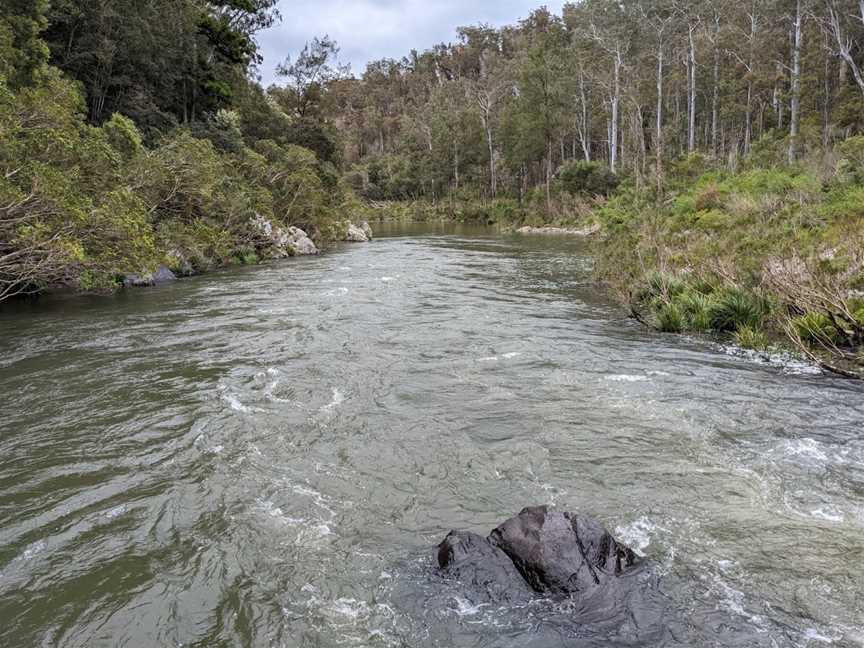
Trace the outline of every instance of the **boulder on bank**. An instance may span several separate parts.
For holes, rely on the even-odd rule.
[[[533,235],[574,236],[588,237],[598,233],[601,229],[599,225],[594,225],[581,229],[553,227],[549,226],[545,227],[534,227],[528,226],[517,229],[518,234]]]
[[[177,280],[176,276],[171,270],[164,266],[159,266],[154,273],[148,274],[131,273],[123,276],[123,285],[127,288],[131,288],[152,287],[172,282]]]
[[[252,221],[252,225],[262,239],[262,243],[270,249],[272,256],[279,258],[285,258],[300,255],[317,255],[319,251],[314,243],[304,230],[296,227],[289,227],[285,230],[258,214]]]
[[[365,243],[371,240],[364,229],[364,228],[352,223],[349,223],[347,228],[345,240],[347,242]]]
[[[487,539],[467,532],[453,532],[438,546],[438,562],[443,574],[460,582],[470,600],[489,602],[512,602],[539,595],[568,597],[575,602],[575,615],[580,623],[619,624],[631,635],[643,637],[661,631],[664,608],[658,588],[658,579],[651,563],[641,559],[629,548],[619,543],[599,522],[587,516],[554,511],[545,506],[526,509],[494,530]]]
[[[363,221],[360,226],[369,241],[372,241],[374,237],[374,233],[371,227],[367,221]]]
[[[294,249],[294,254],[303,256],[308,255],[315,255],[319,254],[318,248],[304,230],[293,226],[288,228],[288,238],[287,243]]]

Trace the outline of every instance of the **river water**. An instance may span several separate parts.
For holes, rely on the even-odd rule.
[[[591,282],[591,256],[580,242],[420,226],[395,229],[370,245],[343,246],[321,257],[233,270],[116,297],[56,298],[0,313],[0,647],[231,646],[278,647],[389,646],[457,648],[614,645],[614,637],[586,639],[566,623],[566,604],[541,600],[524,609],[477,606],[435,575],[433,547],[454,527],[485,533],[526,505],[543,504],[593,514],[630,545],[658,563],[670,609],[665,646],[863,646],[864,631],[864,387],[818,374],[801,364],[768,363],[731,353],[709,342],[647,332],[633,322]]]

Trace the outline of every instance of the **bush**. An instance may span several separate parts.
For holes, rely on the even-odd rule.
[[[687,330],[696,331],[709,331],[712,327],[712,312],[713,302],[711,297],[698,291],[692,289],[688,289],[680,294],[675,298],[674,302],[678,307],[683,316]]]
[[[680,308],[675,302],[660,305],[656,313],[658,329],[662,332],[673,333],[679,333],[685,331],[685,317]]]
[[[840,343],[842,339],[841,333],[834,325],[829,317],[822,313],[814,312],[810,312],[802,316],[792,320],[792,325],[796,333],[805,343],[816,345],[835,345]]]
[[[618,187],[620,183],[619,178],[605,167],[593,162],[577,161],[566,164],[559,172],[559,180],[562,188],[573,195],[610,196]]]
[[[767,350],[770,344],[768,339],[764,332],[751,326],[744,326],[738,328],[735,334],[735,341],[738,346],[742,348],[758,351],[763,351]]]
[[[714,298],[710,311],[711,327],[718,332],[733,332],[745,327],[758,328],[765,318],[768,309],[763,299],[756,295],[744,290],[730,287],[722,289]]]
[[[846,181],[858,184],[864,184],[864,135],[850,138],[842,143],[838,148],[840,159],[838,165],[838,171]]]

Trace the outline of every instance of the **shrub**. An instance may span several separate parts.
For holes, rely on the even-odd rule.
[[[711,297],[696,290],[688,289],[677,296],[674,302],[678,307],[683,316],[686,328],[693,331],[709,331],[712,327],[711,311],[713,304]]]
[[[749,326],[744,326],[738,328],[735,334],[735,341],[738,346],[742,348],[758,351],[764,351],[768,349],[769,345],[769,341],[764,332],[756,328]]]
[[[559,180],[563,189],[569,193],[576,195],[609,196],[617,189],[620,183],[619,178],[605,167],[593,162],[577,161],[565,165],[559,173]]]
[[[684,281],[677,276],[666,273],[661,273],[657,272],[650,275],[648,279],[648,295],[652,297],[662,297],[671,299],[680,294],[686,289],[686,285]]]
[[[838,152],[840,156],[840,160],[838,164],[838,170],[848,181],[859,184],[864,184],[864,135],[850,138],[842,143],[838,148]]]
[[[694,206],[697,211],[704,211],[718,209],[723,206],[723,195],[717,183],[711,182],[697,193],[695,197],[695,202]]]
[[[804,341],[810,344],[823,345],[835,345],[841,342],[842,336],[840,332],[834,325],[829,317],[823,313],[815,312],[810,312],[792,320],[792,326],[799,337]]]
[[[685,318],[680,308],[675,302],[662,304],[658,308],[656,315],[657,319],[657,326],[660,331],[670,333],[679,333],[685,330]]]
[[[722,289],[715,297],[710,310],[711,325],[714,330],[721,332],[733,332],[744,327],[758,327],[764,319],[768,309],[763,299],[753,293],[737,288],[730,287]]]

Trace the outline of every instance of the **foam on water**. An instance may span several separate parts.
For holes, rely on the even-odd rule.
[[[345,396],[341,390],[337,388],[333,388],[332,393],[332,397],[330,402],[320,408],[319,412],[325,413],[333,410],[337,408],[345,402]]]
[[[632,549],[638,555],[644,557],[647,549],[650,545],[654,534],[658,529],[657,525],[648,518],[643,516],[630,524],[616,527],[615,531],[615,535],[618,540]]]
[[[631,383],[642,382],[646,382],[650,380],[648,376],[644,375],[636,375],[621,374],[617,375],[610,375],[605,377],[604,380],[611,382]]]
[[[242,413],[250,413],[252,410],[241,402],[237,396],[229,392],[224,392],[222,396],[223,401],[234,411]]]

